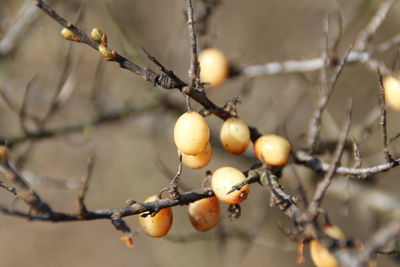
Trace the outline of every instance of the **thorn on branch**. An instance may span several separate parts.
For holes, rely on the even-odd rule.
[[[250,184],[255,182],[259,182],[260,180],[260,176],[258,172],[250,170],[248,174],[246,179],[243,181],[231,187],[233,188],[225,194],[229,194],[235,191],[240,191],[241,188],[247,184]]]

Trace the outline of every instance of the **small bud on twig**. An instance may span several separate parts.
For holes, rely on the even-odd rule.
[[[60,32],[64,39],[71,41],[73,41],[80,42],[81,40],[76,34],[67,28],[63,28]]]
[[[109,61],[115,61],[116,57],[116,56],[115,52],[110,49],[110,48],[105,45],[101,44],[102,45],[99,45],[98,49],[101,55]]]
[[[93,28],[90,35],[92,39],[99,42],[103,45],[107,46],[107,36],[103,31],[98,28]]]

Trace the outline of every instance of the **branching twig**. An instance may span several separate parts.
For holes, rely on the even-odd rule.
[[[43,201],[41,199],[37,193],[33,190],[19,173],[13,168],[8,160],[4,159],[1,163],[0,169],[4,174],[8,181],[16,186],[18,190],[18,196],[25,201],[25,202],[29,207],[37,212],[44,217],[48,217],[52,212],[52,211],[49,205]]]
[[[142,203],[135,203],[127,207],[87,211],[86,215],[83,217],[76,214],[72,214],[52,211],[46,215],[32,215],[28,213],[20,211],[12,210],[4,206],[0,206],[0,212],[13,216],[25,218],[32,220],[55,222],[80,221],[85,221],[103,219],[111,219],[111,218],[115,212],[120,212],[121,218],[123,217],[135,215],[145,212],[153,212],[165,208],[180,205],[186,205],[197,200],[213,196],[213,194],[210,188],[202,188],[204,189],[193,190],[193,191],[181,193],[179,201],[178,199],[164,198],[160,200]]]
[[[350,106],[344,123],[343,129],[339,138],[336,150],[332,159],[332,162],[329,169],[322,180],[318,185],[314,194],[313,198],[308,207],[308,210],[313,221],[318,214],[318,210],[321,204],[326,191],[330,185],[333,178],[339,165],[344,149],[345,142],[350,128],[351,123],[352,105],[350,102]]]
[[[360,51],[365,50],[368,43],[378,29],[382,24],[386,17],[396,0],[387,0],[382,3],[372,19],[370,21],[363,31],[360,32],[357,38],[357,42],[355,44],[355,50]]]

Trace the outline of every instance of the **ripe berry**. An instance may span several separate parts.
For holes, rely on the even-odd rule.
[[[317,267],[337,267],[339,266],[337,261],[335,257],[322,245],[316,240],[312,240],[310,245],[310,249],[311,257],[314,263]],[[323,226],[323,231],[328,235],[333,238],[339,239],[340,240],[344,240],[345,236],[343,232],[342,232],[338,226],[332,225],[327,224]]]
[[[250,131],[246,123],[242,120],[238,118],[231,117],[225,121],[221,129],[220,134],[220,138],[224,148],[227,151],[234,154],[240,154],[244,152],[247,148],[250,140]]]
[[[387,105],[391,108],[396,111],[400,111],[400,80],[392,76],[385,76],[383,80],[383,85],[385,92],[385,97]]]
[[[194,169],[199,169],[205,167],[211,161],[212,157],[212,147],[209,142],[203,151],[198,154],[193,156],[182,153],[182,162],[186,167]]]
[[[262,161],[271,166],[281,166],[287,163],[290,155],[291,149],[291,145],[287,139],[277,135],[272,134],[268,134],[260,137],[255,141],[254,148],[257,158]]]
[[[161,237],[166,235],[169,231],[172,225],[173,219],[172,209],[170,208],[165,208],[160,210],[157,214],[153,216],[149,215],[145,217],[139,216],[139,222],[140,226],[144,233],[152,237]],[[159,199],[155,194],[146,199],[145,202],[155,201]]]
[[[174,132],[174,140],[178,150],[187,155],[196,155],[200,153],[205,149],[210,137],[210,133],[208,125],[205,119],[197,112],[192,111],[185,113],[179,117],[175,125]]]
[[[211,229],[217,225],[219,221],[220,215],[220,210],[218,200],[215,196],[211,198],[205,198],[194,202],[189,204],[188,209],[189,218],[192,224],[196,230],[201,231],[207,231]]]
[[[233,188],[231,187],[241,182],[246,179],[245,175],[241,172],[235,168],[229,167],[221,167],[214,172],[212,176],[211,183],[211,187],[214,193],[218,199],[226,203],[231,204],[238,204],[246,200],[249,192],[249,185],[247,184],[243,186],[240,190],[236,190],[230,194],[226,194]]]
[[[217,87],[223,84],[223,82],[227,79],[229,72],[229,65],[227,60],[223,52],[215,48],[209,48],[204,50],[199,54],[200,72],[200,77],[202,81],[208,83],[213,87]]]

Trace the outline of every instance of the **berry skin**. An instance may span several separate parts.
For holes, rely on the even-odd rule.
[[[202,232],[210,230],[218,224],[220,216],[220,209],[217,197],[213,197],[211,198],[205,198],[194,202],[189,204],[188,211],[189,218],[191,222],[195,229]]]
[[[218,49],[214,48],[209,48],[204,50],[199,54],[200,72],[200,77],[202,82],[209,83],[211,87],[217,87],[223,84],[227,78],[229,73],[229,65],[227,60],[223,52]]]
[[[317,267],[337,267],[339,266],[337,261],[335,257],[322,245],[316,240],[312,240],[310,246],[310,251],[311,257],[314,263]],[[323,231],[328,235],[333,238],[335,238],[340,240],[344,240],[345,236],[343,232],[335,225],[331,225],[327,224],[323,226]]]
[[[226,120],[223,125],[220,132],[220,139],[222,143],[225,150],[233,154],[240,154],[244,152],[247,148],[250,141],[250,131],[246,123],[242,119],[232,117]]]
[[[193,156],[182,153],[182,162],[186,167],[194,169],[199,169],[204,167],[208,165],[212,158],[213,151],[210,143],[208,143],[203,151],[198,154]]]
[[[246,179],[245,175],[241,172],[235,168],[231,167],[221,167],[214,172],[212,176],[211,183],[211,187],[214,193],[219,200],[226,203],[231,204],[238,204],[246,200],[249,192],[249,185],[247,184],[243,186],[240,190],[236,190],[228,194],[226,193],[231,190],[233,186],[241,182]]]
[[[268,134],[260,137],[255,141],[254,148],[257,158],[262,161],[271,166],[281,166],[287,163],[290,155],[291,149],[291,145],[287,139],[277,135],[272,134]]]
[[[391,108],[396,111],[400,111],[400,80],[392,76],[385,76],[383,80],[383,85],[385,92],[385,98],[387,105]]]
[[[192,111],[185,113],[179,117],[175,125],[174,132],[174,140],[178,150],[187,155],[196,155],[202,152],[206,147],[209,141],[210,137],[210,133],[208,125],[205,119],[197,112]]]
[[[141,228],[144,233],[152,237],[162,237],[166,235],[169,231],[172,225],[173,219],[173,215],[172,210],[169,206],[169,208],[165,208],[160,210],[155,216],[147,215],[149,216],[143,217],[139,216],[139,223]],[[159,199],[155,194],[146,199],[144,202],[154,201]]]

